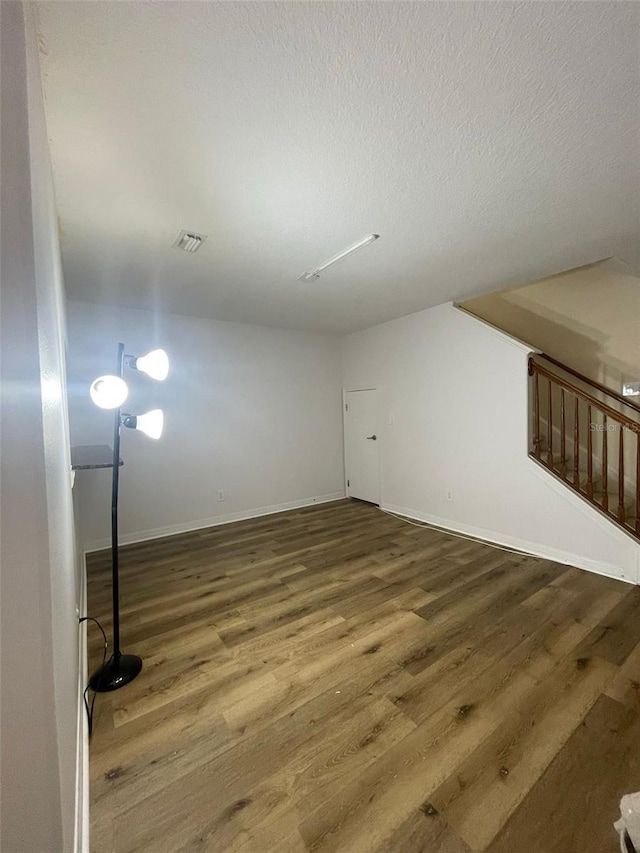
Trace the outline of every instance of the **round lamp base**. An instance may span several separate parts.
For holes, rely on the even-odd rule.
[[[109,692],[121,688],[135,679],[142,669],[142,659],[135,655],[120,655],[114,656],[92,674],[89,684],[91,689],[96,692]]]

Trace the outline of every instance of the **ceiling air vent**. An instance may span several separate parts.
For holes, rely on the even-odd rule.
[[[174,243],[173,247],[177,248],[189,253],[196,253],[206,239],[205,235],[183,230],[179,234]]]

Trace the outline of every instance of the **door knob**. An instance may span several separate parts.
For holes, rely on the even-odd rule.
[[[367,440],[377,440],[377,436],[375,434],[373,435],[369,436],[368,435]]]

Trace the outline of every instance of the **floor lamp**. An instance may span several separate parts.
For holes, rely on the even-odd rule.
[[[145,373],[156,380],[164,380],[168,374],[169,364],[167,355],[162,349],[155,350],[140,358],[125,354],[124,343],[118,346],[116,374],[98,377],[91,385],[90,395],[95,404],[104,409],[115,409],[113,448],[111,516],[112,601],[113,615],[113,654],[107,662],[93,673],[90,679],[90,688],[97,692],[106,692],[118,689],[135,679],[142,669],[142,659],[135,655],[123,654],[120,647],[120,633],[118,539],[118,505],[121,426],[140,430],[153,439],[160,438],[163,427],[163,412],[159,408],[138,416],[122,412],[122,405],[128,397],[128,387],[123,377],[125,366]]]

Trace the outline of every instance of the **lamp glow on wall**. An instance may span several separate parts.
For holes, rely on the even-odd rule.
[[[161,381],[168,377],[169,361],[165,350],[157,349],[139,357],[126,354],[124,344],[120,343],[118,347],[116,374],[99,376],[90,386],[90,396],[94,403],[102,409],[115,410],[113,450],[111,520],[113,636],[113,654],[107,662],[93,673],[90,679],[90,687],[97,692],[112,691],[124,686],[135,678],[142,670],[142,659],[136,655],[122,654],[120,646],[120,630],[118,548],[118,504],[121,426],[138,430],[151,438],[160,439],[163,429],[164,418],[162,410],[156,409],[140,415],[123,413],[121,409],[128,396],[128,387],[123,377],[125,366],[145,373],[152,378]]]

